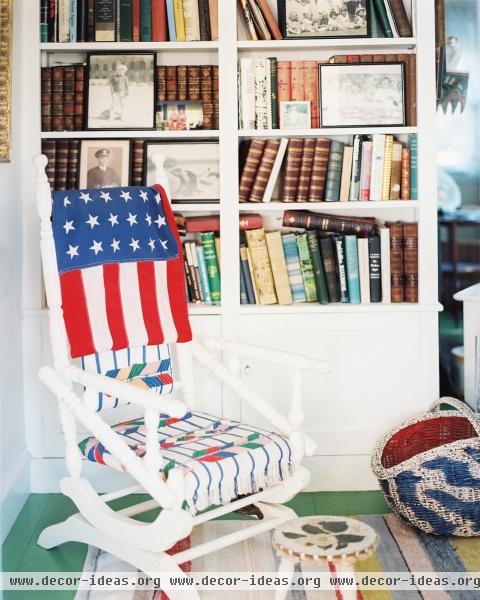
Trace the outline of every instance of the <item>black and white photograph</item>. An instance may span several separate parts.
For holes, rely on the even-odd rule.
[[[308,101],[280,101],[280,127],[283,129],[309,129],[311,126],[311,103]]]
[[[155,53],[107,54],[95,53],[88,56],[88,86],[87,129],[150,129],[154,127],[155,115],[155,71],[156,57]]]
[[[405,126],[404,73],[402,63],[377,63],[357,65],[353,64],[327,65],[319,65],[320,105],[321,127],[389,126]]]
[[[87,188],[91,189],[121,187],[129,185],[129,166],[130,144],[128,140],[82,140],[80,154],[80,165],[79,180],[80,188]]]
[[[219,146],[217,142],[147,142],[145,150],[145,169],[146,185],[154,185],[159,177],[152,159],[153,154],[160,154],[163,160],[158,162],[163,163],[164,175],[168,180],[172,202],[218,201],[220,197],[219,178]]]
[[[279,0],[279,14],[284,33],[286,38],[327,38],[350,37],[367,37],[369,33],[368,5],[367,0]]]

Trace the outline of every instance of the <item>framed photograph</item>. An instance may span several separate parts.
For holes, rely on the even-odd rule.
[[[310,129],[311,125],[311,112],[310,101],[280,101],[280,128],[285,129]]]
[[[145,161],[146,185],[154,185],[156,181],[155,165],[152,160],[153,154],[161,154],[163,158],[164,174],[168,180],[172,202],[183,203],[191,203],[205,201],[214,202],[220,199],[219,176],[219,147],[218,142],[150,142],[146,140],[145,145]]]
[[[345,38],[366,37],[370,36],[369,13],[370,4],[365,0],[278,0],[278,10],[280,25],[286,39],[311,38]]]
[[[87,114],[87,129],[131,130],[153,129],[155,125],[155,77],[156,53],[90,53],[88,57]]]
[[[79,188],[88,188],[92,189],[120,187],[129,185],[130,143],[128,140],[93,140],[87,139],[81,141],[79,183]]]
[[[400,126],[405,125],[405,111],[404,72],[402,63],[378,63],[366,64],[329,64],[319,65],[320,107],[321,127]]]
[[[157,102],[156,113],[156,130],[176,131],[187,130],[196,130],[203,129],[203,106],[201,101],[187,101],[183,102],[171,101],[166,102]]]

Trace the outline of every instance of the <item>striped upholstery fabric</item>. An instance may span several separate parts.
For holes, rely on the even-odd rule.
[[[202,510],[213,504],[226,504],[239,495],[255,493],[268,486],[278,484],[295,471],[296,463],[293,448],[287,437],[237,422],[218,418],[202,412],[190,412],[180,419],[161,415],[159,426],[159,440],[164,461],[163,468],[164,475],[173,467],[180,467],[186,475],[186,500],[191,513]],[[121,423],[112,427],[140,457],[145,453],[146,434],[143,418]],[[122,466],[95,437],[88,437],[78,444],[85,459],[121,470]]]
[[[85,356],[80,359],[82,368],[88,371],[102,374],[120,380],[127,381],[131,384],[144,389],[151,389],[160,394],[171,393],[173,386],[172,366],[170,351],[168,344],[163,345],[145,346],[101,353]],[[94,410],[99,411],[127,404],[110,396],[87,389],[84,396],[85,403]]]

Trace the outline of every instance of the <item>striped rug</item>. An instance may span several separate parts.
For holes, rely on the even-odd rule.
[[[358,564],[356,572],[407,572],[412,571],[445,572],[480,572],[480,539],[440,538],[416,532],[393,514],[382,515],[366,515],[357,517],[375,529],[381,540],[376,553]],[[191,570],[201,572],[240,571],[269,572],[277,570],[278,562],[271,545],[271,533],[266,533],[194,561]],[[464,591],[425,591],[421,592],[403,591],[359,591],[357,600],[474,600],[480,598],[480,592]],[[210,521],[196,528],[192,535],[192,546],[248,526],[248,521]],[[127,571],[131,569],[127,564],[103,552],[89,548],[83,571]],[[75,600],[158,600],[161,596],[152,592],[78,592]],[[207,591],[201,593],[202,600],[223,600],[229,597],[245,600],[261,600],[274,597],[270,592],[260,591],[251,593],[243,592],[232,593]],[[288,600],[336,600],[335,591],[289,592]],[[303,571],[316,571],[314,567],[303,567]]]

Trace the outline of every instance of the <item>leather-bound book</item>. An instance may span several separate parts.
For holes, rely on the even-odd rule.
[[[76,139],[69,139],[68,142],[68,153],[67,174],[66,189],[77,189],[78,187],[79,154],[80,140]]]
[[[115,0],[95,0],[95,42],[115,42]]]
[[[214,126],[214,113],[213,90],[213,67],[210,65],[200,65],[200,95],[202,104],[203,116],[203,128],[211,130]]]
[[[286,155],[280,200],[284,202],[295,202],[296,200],[303,148],[304,140],[300,138],[290,138],[288,145]]]
[[[330,152],[331,140],[327,138],[317,138],[315,148],[309,191],[308,200],[310,202],[319,202],[323,200],[325,184]]]
[[[390,192],[390,200],[400,200],[401,184],[401,169],[402,149],[402,145],[400,142],[394,141],[392,151],[392,167],[391,171]]]
[[[387,0],[388,2],[400,37],[412,37],[412,28],[410,23],[402,0]]]
[[[328,298],[330,303],[335,303],[340,302],[340,284],[337,270],[336,255],[336,249],[333,237],[329,235],[320,235],[318,231],[317,234],[325,276],[328,293]]]
[[[266,143],[265,140],[257,139],[253,139],[250,143],[244,167],[241,174],[239,188],[239,198],[240,202],[247,202],[249,199],[256,175],[264,149]]]
[[[214,41],[218,40],[218,0],[208,0],[209,6],[210,25],[211,35],[211,40]]]
[[[264,194],[280,145],[280,141],[276,139],[268,139],[264,147],[262,155],[255,177],[249,198],[249,202],[261,202],[263,198]]]
[[[166,68],[163,64],[156,67],[156,98],[157,102],[164,102],[166,99]]]
[[[75,65],[66,65],[64,68],[63,97],[64,130],[68,131],[74,131],[75,99]]]
[[[132,42],[140,42],[141,38],[141,0],[132,0]]]
[[[47,157],[48,161],[46,168],[46,173],[48,181],[52,190],[56,189],[55,188],[55,174],[56,152],[56,139],[43,139],[41,145],[41,149],[42,153]]]
[[[414,303],[418,302],[418,223],[403,223],[403,250],[404,272],[404,298],[405,302]]]
[[[55,170],[55,189],[58,191],[62,191],[67,189],[67,176],[68,164],[69,144],[69,140],[59,139],[61,140],[57,140],[56,147]]]
[[[410,200],[410,157],[411,153],[409,147],[402,147],[401,170],[401,200]]]
[[[211,40],[210,14],[209,0],[198,0],[199,21],[200,27],[200,41],[207,41]]]
[[[80,64],[75,66],[75,96],[74,100],[75,104],[74,111],[74,130],[79,131],[84,130],[84,117],[85,95],[85,84],[87,67]]]
[[[187,70],[187,65],[178,65],[176,68],[176,100],[182,101],[186,101],[188,98]]]
[[[259,299],[259,304],[264,305],[277,304],[277,299],[266,241],[264,228],[245,231],[248,248],[250,252],[253,269],[253,276],[257,290]]]
[[[369,269],[370,291],[370,302],[374,303],[378,303],[382,300],[381,277],[381,251],[380,239],[378,235],[375,235],[368,238],[369,258]]]
[[[41,127],[42,131],[47,132],[52,130],[52,67],[43,67],[41,70]]]
[[[317,61],[304,61],[304,100],[309,101],[311,109],[311,128],[319,128],[319,113],[318,90],[318,65]]]
[[[315,150],[315,145],[316,141],[315,138],[306,138],[303,145],[302,156],[296,199],[297,202],[307,202],[308,198],[310,184],[310,180],[312,169]]]
[[[404,275],[403,242],[403,227],[402,223],[386,223],[390,231],[390,260],[391,282],[391,303],[399,303],[404,302],[405,298],[404,293]]]
[[[187,67],[188,96],[188,99],[191,100],[196,101],[200,100],[200,67],[196,65],[191,65]]]
[[[152,0],[152,41],[160,41],[158,42],[168,41],[167,20],[166,8],[166,4],[165,0]]]
[[[348,235],[351,234],[367,236],[373,232],[375,225],[375,219],[368,217],[352,217],[344,215],[340,216],[327,213],[320,213],[308,211],[290,210],[285,210],[282,223],[283,227],[291,227],[305,229],[315,229],[323,231]]]
[[[324,201],[335,202],[339,201],[342,169],[343,161],[344,143],[337,140],[332,140],[330,150],[325,187]]]
[[[52,131],[64,131],[63,99],[64,75],[64,67],[59,65],[52,67]]]
[[[132,144],[131,169],[131,185],[136,186],[140,186],[144,185],[144,148],[145,140],[133,140]]]
[[[166,100],[171,101],[177,100],[177,70],[176,66],[166,66]]]
[[[214,65],[212,70],[213,96],[214,112],[214,116],[213,129],[218,130],[220,129],[219,122],[220,115],[219,110],[219,69],[218,65]]]

